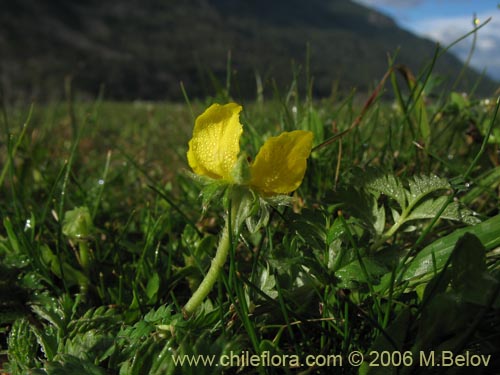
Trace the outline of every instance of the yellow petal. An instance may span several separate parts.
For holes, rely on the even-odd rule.
[[[278,136],[269,138],[264,144],[259,151],[254,162],[251,167],[251,185],[265,194],[287,194],[297,189],[300,185],[304,176],[307,164],[307,159],[311,153],[313,136],[312,132],[300,130],[285,132]]]
[[[189,149],[187,155],[188,163],[195,173],[217,179],[221,179],[232,181],[231,172],[236,163],[240,149],[239,140],[242,133],[242,126],[239,121],[239,114],[242,109],[241,106],[235,103],[231,103],[224,105],[214,104],[207,109],[196,119],[192,138],[189,142]]]

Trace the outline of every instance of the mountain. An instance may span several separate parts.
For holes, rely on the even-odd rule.
[[[409,66],[416,74],[433,56],[436,48],[435,43],[418,37],[398,27],[393,20],[382,14],[349,0],[259,0],[249,1],[227,0],[79,0],[18,0],[0,2],[0,84],[6,98],[33,97],[48,99],[59,97],[63,91],[65,75],[73,77],[73,88],[92,98],[104,84],[106,99],[182,99],[179,82],[183,82],[190,97],[214,94],[213,81],[225,82],[229,50],[232,76],[232,92],[242,96],[255,97],[257,75],[262,80],[266,94],[272,93],[273,81],[282,86],[292,83],[293,72],[302,66],[301,78],[309,60],[310,75],[314,77],[314,93],[319,96],[328,95],[335,83],[342,91],[355,87],[361,91],[366,90],[382,77],[388,66],[388,54],[397,56],[397,62]],[[434,72],[453,81],[463,65],[451,54],[442,54]],[[491,94],[499,85],[484,77],[478,89],[480,93]],[[465,75],[462,87],[471,87],[480,76],[469,68]]]

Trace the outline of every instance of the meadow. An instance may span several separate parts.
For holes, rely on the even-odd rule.
[[[292,194],[282,199],[268,200],[256,193],[245,201],[234,200],[238,185],[210,184],[193,176],[185,158],[196,117],[214,102],[222,104],[233,101],[229,85],[214,96],[181,104],[162,102],[63,101],[59,103],[7,106],[2,107],[0,146],[0,319],[1,367],[6,374],[208,374],[227,373],[256,374],[343,374],[492,373],[500,366],[500,212],[500,128],[497,114],[500,103],[496,97],[482,98],[444,88],[424,75],[397,81],[395,68],[369,96],[347,95],[314,100],[308,87],[299,87],[293,80],[288,91],[243,102],[241,149],[253,157],[267,138],[285,131],[304,130],[313,132],[313,148],[301,186]],[[182,309],[210,267],[226,219],[240,225],[229,236],[229,254],[213,287],[192,314]]]

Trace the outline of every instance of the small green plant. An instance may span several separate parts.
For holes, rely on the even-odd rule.
[[[286,195],[298,188],[301,183],[306,170],[306,163],[312,148],[312,133],[298,130],[290,133],[286,132],[277,137],[269,138],[260,150],[252,164],[248,164],[245,155],[239,156],[242,126],[239,122],[239,113],[242,108],[233,102],[222,106],[214,104],[197,118],[187,157],[189,164],[198,175],[204,176],[207,185],[205,189],[211,199],[216,189],[227,188],[225,199],[226,221],[215,256],[206,275],[183,309],[185,315],[192,315],[213,287],[228,256],[233,236],[238,237],[241,225],[253,215],[260,213],[260,225],[252,226],[252,232],[256,232],[263,225],[267,225],[268,211],[267,202],[282,203],[289,201]]]

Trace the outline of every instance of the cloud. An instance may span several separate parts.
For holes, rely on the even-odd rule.
[[[428,0],[353,0],[364,5],[378,9],[392,16],[400,26],[420,36],[426,37],[440,43],[441,46],[446,47],[471,31],[474,27],[472,14],[464,15],[456,15],[458,11],[470,8],[470,0],[432,0],[434,5],[441,5],[436,8],[439,13],[433,14],[429,13]],[[483,11],[478,14],[478,19],[484,23],[489,17],[493,16],[490,22],[479,30],[476,35],[476,44],[470,65],[480,71],[486,69],[487,74],[500,81],[500,15],[496,5],[488,6],[483,5],[482,9],[490,8],[489,11]],[[467,58],[472,47],[473,36],[471,35],[461,41],[450,50],[464,62]],[[449,12],[445,10],[450,8],[443,7],[448,3],[451,8],[455,4],[457,8],[452,8]],[[427,13],[423,13],[425,8]]]
[[[477,32],[475,49],[471,61],[472,66],[481,71],[486,68],[488,74],[495,78],[500,80],[500,17],[493,17],[491,21]],[[447,46],[465,35],[473,29],[472,17],[461,16],[459,17],[444,17],[428,18],[417,21],[410,25],[410,29],[417,34],[439,42],[443,46]],[[465,60],[470,52],[473,40],[473,36],[472,35],[461,41],[451,49],[461,60]],[[485,21],[489,17],[485,14],[479,14],[478,19]]]

